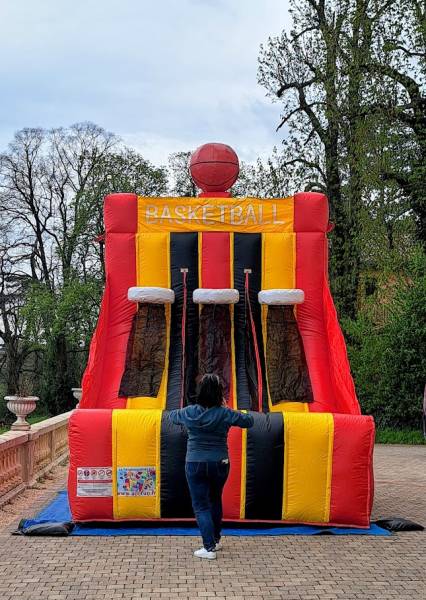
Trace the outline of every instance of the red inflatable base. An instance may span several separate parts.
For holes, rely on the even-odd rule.
[[[373,484],[372,457],[374,441],[374,423],[371,416],[307,413],[252,413],[255,419],[254,427],[246,432],[234,427],[229,433],[230,474],[223,494],[224,520],[252,522],[324,524],[368,528],[373,498]],[[69,436],[70,447],[69,500],[74,521],[151,520],[190,520],[194,518],[184,472],[186,435],[182,428],[171,424],[167,411],[137,410],[84,409],[75,411],[70,419]]]

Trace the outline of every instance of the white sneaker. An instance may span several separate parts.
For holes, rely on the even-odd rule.
[[[216,559],[216,552],[214,551],[209,551],[204,548],[204,547],[197,550],[194,552],[194,556],[195,556],[199,558],[211,560]]]
[[[217,542],[215,547],[215,551],[218,551],[223,549],[223,544],[221,542]]]

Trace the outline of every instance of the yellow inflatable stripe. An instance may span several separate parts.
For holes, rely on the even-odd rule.
[[[277,404],[270,407],[270,412],[280,412],[285,413],[289,412],[296,413],[294,412],[301,413],[305,413],[309,412],[309,404],[301,402],[291,402],[285,401],[287,402],[282,402]]]
[[[137,285],[144,287],[170,287],[170,233],[137,233],[136,238]],[[164,409],[166,402],[168,375],[168,364],[170,340],[171,307],[168,303],[165,307],[166,325],[166,343],[165,366],[158,394],[156,398],[143,397],[135,397],[127,399],[126,407],[134,409]]]
[[[325,523],[329,522],[334,428],[333,416],[329,413],[287,413],[284,417],[284,484],[283,507],[282,515],[284,520],[314,523]]]
[[[264,233],[262,236],[262,289],[293,289],[295,285],[295,233]]]
[[[160,483],[161,479],[160,462],[161,410],[139,410],[115,409],[112,416],[113,484],[113,506],[114,518],[121,519],[127,519],[140,518],[147,519],[160,517]],[[138,482],[142,481],[144,485],[138,488]]]
[[[137,274],[137,286],[160,287],[170,287],[170,269],[169,246],[170,235],[167,233],[137,233],[136,238]]]
[[[247,429],[243,428],[241,431],[242,438],[241,451],[241,474],[240,497],[240,518],[243,519],[245,518],[246,492],[247,460]],[[246,411],[240,411],[243,412],[248,412]]]
[[[292,232],[294,224],[294,197],[272,199],[221,197],[217,198],[207,197],[156,198],[139,196],[138,201],[138,232],[165,232],[216,231],[254,233],[259,232]]]

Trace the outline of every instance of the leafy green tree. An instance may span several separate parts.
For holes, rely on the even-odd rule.
[[[50,131],[38,129],[25,129],[17,133],[8,150],[0,156],[0,203],[3,219],[0,235],[0,306],[3,325],[0,329],[0,337],[4,344],[6,358],[4,368],[7,391],[15,393],[18,379],[25,365],[31,365],[34,372],[34,384],[52,413],[74,406],[70,387],[78,385],[86,359],[89,340],[95,325],[103,283],[102,244],[95,238],[103,232],[102,201],[105,194],[117,191],[130,191],[145,195],[166,193],[168,183],[166,169],[154,167],[137,153],[121,146],[115,136],[90,122]]]
[[[191,177],[189,169],[189,163],[191,156],[191,152],[187,151],[182,151],[171,154],[168,161],[169,171],[171,175],[171,194],[174,196],[189,197],[193,197],[197,196],[197,188]]]
[[[384,331],[384,343],[385,347],[382,357],[382,381],[381,388],[382,410],[379,417],[386,425],[420,427],[423,395],[426,378],[426,356],[424,351],[426,343],[426,261],[423,252],[419,250],[414,256],[410,265],[409,277],[401,286],[393,302],[389,320]]]
[[[262,47],[259,58],[259,80],[273,98],[277,98],[283,103],[282,118],[277,129],[286,126],[290,132],[288,166],[296,166],[300,177],[310,180],[317,178],[317,186],[327,193],[335,226],[332,238],[331,265],[332,283],[337,303],[343,314],[353,316],[355,312],[360,266],[360,251],[358,241],[359,222],[358,215],[361,202],[361,187],[357,159],[359,150],[357,142],[358,130],[358,116],[355,109],[360,96],[362,75],[359,56],[369,49],[368,39],[360,42],[360,32],[366,30],[366,16],[359,2],[314,0],[292,0],[290,12],[293,18],[292,28],[278,37],[269,39],[267,45]],[[347,51],[343,57],[341,49],[344,45]]]
[[[291,0],[292,27],[262,47],[259,58],[259,80],[273,100],[282,103],[282,118],[277,129],[284,127],[287,133],[283,156],[293,178],[311,190],[313,186],[326,192],[329,198],[335,228],[331,235],[331,282],[338,307],[343,315],[354,317],[356,312],[359,280],[366,248],[362,246],[365,206],[379,205],[376,212],[383,218],[389,243],[393,245],[393,223],[414,216],[419,239],[424,239],[424,212],[423,187],[425,158],[423,148],[425,135],[424,66],[424,41],[425,3],[415,0]],[[378,157],[377,141],[382,152],[374,188],[370,173],[372,156]],[[403,191],[403,197],[395,192],[395,185]],[[385,205],[389,199],[389,211]]]
[[[267,160],[263,161],[259,158],[255,164],[242,163],[240,166],[239,178],[232,188],[231,193],[235,196],[272,197],[278,198],[287,196],[291,193],[289,168],[285,163],[284,157],[274,148],[272,154]]]
[[[393,90],[394,94],[387,94],[385,99],[376,98],[372,105],[373,110],[385,116],[390,124],[399,134],[399,142],[407,150],[394,165],[383,172],[383,178],[396,182],[408,199],[416,224],[418,240],[426,244],[426,204],[424,200],[424,184],[426,172],[426,95],[425,87],[426,65],[426,5],[423,0],[399,0],[392,3],[381,22],[380,35],[377,42],[379,50],[373,58],[366,65],[368,72],[377,79],[382,78],[386,90]],[[407,148],[407,138],[411,142]]]
[[[103,202],[106,195],[113,193],[135,193],[142,196],[161,196],[167,193],[169,183],[167,169],[163,167],[156,167],[134,150],[125,147],[115,148],[100,159],[94,170],[91,186],[86,190],[84,199],[87,208],[88,216],[82,235],[84,239],[79,249],[81,266],[86,270],[91,266],[90,255],[96,255],[96,270],[101,270],[104,278],[104,252],[103,235],[104,231]],[[82,274],[86,279],[86,273]]]
[[[76,279],[59,288],[52,294],[44,285],[34,284],[28,294],[22,312],[27,325],[27,337],[32,344],[34,350],[42,357],[42,376],[35,384],[35,391],[39,394],[48,413],[55,414],[68,409],[72,406],[69,394],[71,387],[77,387],[87,359],[87,350],[97,319],[101,289],[101,280],[95,278],[85,281]]]
[[[347,337],[349,354],[357,388],[363,411],[374,415],[379,426],[420,428],[422,400],[426,377],[426,357],[424,351],[426,340],[426,259],[423,251],[419,247],[413,251],[403,274],[392,281],[383,276],[377,292],[371,299],[369,310],[365,310],[356,320],[345,320],[344,324]],[[382,315],[377,309],[377,305],[382,305]]]

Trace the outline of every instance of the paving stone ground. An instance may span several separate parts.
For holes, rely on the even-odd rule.
[[[162,599],[254,599],[320,600],[390,599],[409,600],[426,598],[426,532],[401,533],[391,537],[340,536],[225,538],[225,547],[217,561],[201,561],[192,557],[192,550],[199,546],[199,539],[191,537],[115,537],[28,538],[9,535],[17,522],[9,523],[17,515],[9,508],[9,522],[0,531],[0,600],[24,599],[33,600]],[[426,446],[377,446],[375,453],[376,494],[374,518],[398,515],[426,524]],[[65,472],[62,468],[44,489],[39,490],[25,510],[21,500],[22,516],[31,516],[52,498],[57,490],[64,488]]]

